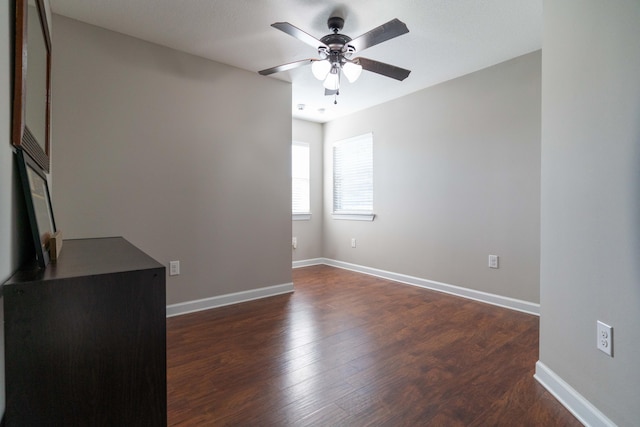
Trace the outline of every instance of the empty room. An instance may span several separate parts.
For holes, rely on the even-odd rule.
[[[0,410],[4,425],[393,426],[637,426],[640,422],[640,263],[640,4],[637,0],[397,1],[304,1],[0,0],[0,275],[3,322],[0,357]]]

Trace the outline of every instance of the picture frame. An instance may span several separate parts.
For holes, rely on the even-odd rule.
[[[16,0],[15,31],[15,59],[12,136],[12,144],[16,147],[26,151],[37,164],[46,172],[50,171],[51,113],[51,53],[50,18],[50,6],[48,0]]]
[[[19,174],[25,200],[26,209],[31,231],[31,236],[34,246],[37,264],[39,268],[43,269],[48,265],[50,260],[48,249],[51,238],[57,233],[48,184],[47,176],[33,159],[22,150],[18,149],[16,152]]]

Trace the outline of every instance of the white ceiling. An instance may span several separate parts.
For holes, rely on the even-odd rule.
[[[326,23],[329,17],[336,13],[346,19],[342,33],[354,38],[394,18],[405,22],[411,32],[362,51],[362,56],[412,70],[409,77],[401,82],[365,71],[357,82],[350,84],[344,78],[336,106],[332,96],[324,96],[323,84],[312,76],[310,66],[261,78],[276,78],[292,82],[292,115],[298,118],[323,122],[393,99],[541,48],[542,44],[542,0],[351,0],[347,2],[311,0],[49,0],[53,12],[118,32],[254,72],[274,66],[318,56],[313,48],[269,25],[275,22],[286,21],[317,38],[330,33]],[[305,104],[304,110],[298,110],[297,104]]]

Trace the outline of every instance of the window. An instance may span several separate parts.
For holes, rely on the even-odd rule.
[[[374,217],[373,210],[373,133],[363,135],[336,142],[333,147],[333,217],[337,219],[367,220],[371,221]]]
[[[292,142],[292,168],[292,219],[297,220],[306,220],[310,219],[310,151],[309,144],[298,142]]]

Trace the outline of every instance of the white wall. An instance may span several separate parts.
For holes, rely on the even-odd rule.
[[[297,239],[297,249],[292,249],[293,261],[308,260],[322,257],[323,239],[322,233],[323,217],[323,202],[322,198],[323,188],[323,125],[316,123],[302,120],[294,119],[292,125],[293,141],[310,143],[310,207],[312,215],[310,220],[292,221],[292,233]]]
[[[542,80],[541,315],[540,360],[619,426],[639,425],[640,412],[640,258],[640,2],[633,0],[602,2],[598,0],[571,0],[559,1],[544,1],[544,34]],[[614,326],[614,358],[596,350],[596,323],[597,319]]]
[[[541,53],[538,51],[331,122],[325,125],[324,257],[537,303],[539,299],[540,86]],[[374,145],[374,210],[377,216],[373,222],[332,220],[331,144],[335,141],[373,131]],[[500,255],[500,269],[488,269],[488,254]],[[351,237],[357,238],[357,249],[350,248]]]
[[[291,283],[291,221],[290,146],[292,133],[290,84],[176,51],[63,17],[54,14],[53,67],[54,208],[58,225],[66,238],[121,235],[165,265],[171,260],[181,260],[181,276],[167,277],[167,303],[171,304],[264,287]]]

